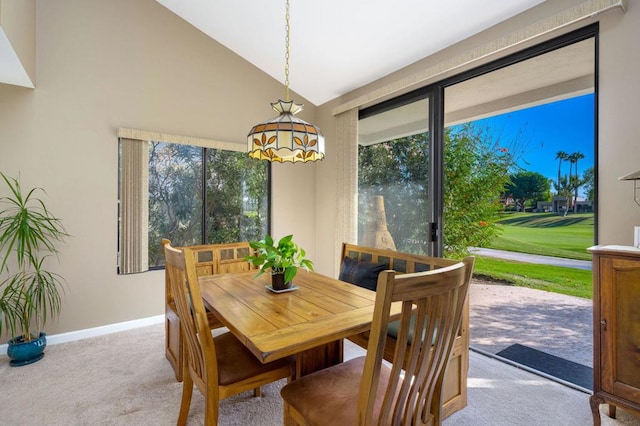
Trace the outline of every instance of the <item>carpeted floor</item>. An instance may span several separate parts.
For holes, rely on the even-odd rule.
[[[173,425],[176,421],[182,386],[175,381],[172,371],[164,356],[164,329],[162,324],[75,342],[49,346],[44,359],[33,365],[15,368],[9,366],[7,357],[0,357],[0,425]],[[591,424],[588,395],[472,351],[470,358],[468,407],[445,420],[445,426],[470,425],[478,426],[551,425],[583,426]],[[282,417],[279,390],[284,382],[278,382],[263,388],[263,398],[253,398],[251,392],[221,401],[219,425],[282,425]],[[203,424],[202,396],[195,391],[188,425]],[[603,415],[603,425],[640,425],[640,419],[619,410],[618,420],[614,421]],[[349,358],[364,353],[360,348],[347,344],[345,357]]]

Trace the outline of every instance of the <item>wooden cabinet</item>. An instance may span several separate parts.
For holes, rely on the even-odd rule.
[[[593,255],[593,342],[594,348],[593,371],[593,394],[590,399],[594,425],[600,425],[599,404],[609,403],[609,416],[615,418],[617,407],[640,412],[640,249],[624,246],[596,246],[588,249]]]

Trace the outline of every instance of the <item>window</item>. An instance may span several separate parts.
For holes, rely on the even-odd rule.
[[[194,245],[256,240],[269,232],[270,168],[268,162],[259,162],[250,158],[242,151],[174,143],[121,139],[121,148],[119,264],[119,273],[132,273],[162,267],[164,262],[160,239],[169,238],[175,246]],[[148,168],[139,182],[132,185],[126,171],[129,156],[122,145],[132,143],[143,143],[141,160],[134,161],[138,168]],[[127,207],[127,196],[127,185],[134,186],[133,190],[148,210],[148,220],[138,220],[135,216],[145,216],[144,208],[139,208],[140,213],[129,213],[132,209]],[[137,256],[142,257],[141,262],[129,262]],[[134,227],[128,223],[143,223]]]

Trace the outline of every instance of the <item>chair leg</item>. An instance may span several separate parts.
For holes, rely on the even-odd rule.
[[[218,405],[219,403],[217,395],[212,395],[212,393],[208,392],[204,395],[205,401],[205,413],[204,426],[218,426]]]
[[[183,389],[180,410],[178,419],[177,424],[179,426],[185,426],[189,412],[192,394],[193,388],[193,381],[189,372],[190,371],[184,371],[183,380]]]
[[[292,416],[291,408],[287,402],[283,400],[283,426],[298,426],[298,424],[294,419]]]
[[[178,355],[178,361],[176,367],[176,377],[178,382],[182,382],[186,370],[187,370],[186,365],[187,360],[186,359],[186,343],[182,336],[182,330],[180,327],[180,334],[179,339],[180,341],[179,345],[180,349]],[[187,371],[186,374],[190,374]]]
[[[254,397],[260,397],[262,396],[261,392],[261,388],[260,387],[256,387],[255,389],[254,387]]]

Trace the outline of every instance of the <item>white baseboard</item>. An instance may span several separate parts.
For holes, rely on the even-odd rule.
[[[165,316],[164,314],[156,316],[134,320],[117,323],[86,329],[63,333],[52,335],[47,335],[47,345],[52,345],[84,339],[113,333],[142,327],[157,324],[164,322]],[[8,344],[0,345],[0,355],[6,355]]]

